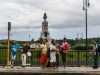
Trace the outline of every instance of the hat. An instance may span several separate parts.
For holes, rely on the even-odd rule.
[[[15,43],[16,43],[16,41],[12,42]]]

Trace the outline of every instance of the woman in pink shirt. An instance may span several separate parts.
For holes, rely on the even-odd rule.
[[[67,42],[66,43],[66,38],[63,39],[62,48],[62,59],[64,68],[66,68],[66,55],[68,51],[69,46]]]

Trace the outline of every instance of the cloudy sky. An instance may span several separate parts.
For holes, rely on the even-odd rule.
[[[77,37],[81,37],[81,33],[83,33],[83,38],[87,37],[85,35],[85,11],[81,10],[83,9],[83,0],[0,0],[0,39],[7,39],[7,24],[9,20],[11,23],[11,35],[12,33],[11,39],[20,40],[29,40],[29,33],[30,35],[30,39],[33,38],[36,40],[40,37],[40,33],[42,29],[41,30],[43,19],[43,15],[46,11],[48,17],[47,20],[49,23],[49,28],[50,36],[55,39],[61,39],[65,36],[64,35],[69,39],[75,39],[77,36],[77,32],[79,36]],[[100,0],[90,0],[90,6],[88,9],[88,37],[96,37],[100,36]]]

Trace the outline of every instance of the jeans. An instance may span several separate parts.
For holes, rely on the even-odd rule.
[[[21,57],[22,61],[22,66],[26,66],[26,53],[22,53]]]
[[[56,54],[56,65],[58,68],[59,64],[59,54]]]
[[[94,55],[94,67],[96,67],[97,69],[98,65],[98,54],[96,55]]]
[[[15,55],[11,54],[11,61],[14,61],[16,58],[16,53]]]

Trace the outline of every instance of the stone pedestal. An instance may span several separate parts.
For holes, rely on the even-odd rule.
[[[47,21],[43,21],[42,24],[42,30],[40,36],[41,34],[40,38],[45,39],[49,40],[48,41],[48,42],[52,40],[52,37],[51,39],[50,34],[48,30],[48,22]]]

